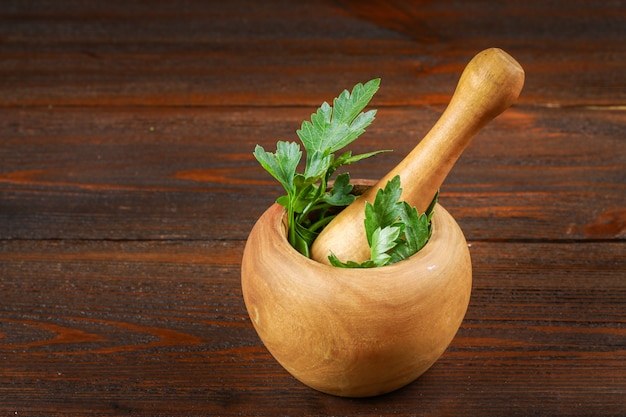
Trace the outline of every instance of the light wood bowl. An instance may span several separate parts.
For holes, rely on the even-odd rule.
[[[304,384],[328,394],[350,397],[365,397],[391,392],[412,382],[427,370],[446,350],[461,324],[470,299],[472,274],[470,255],[463,233],[451,215],[438,204],[434,210],[432,238],[422,250],[408,259],[392,265],[370,269],[343,269],[316,262],[301,255],[288,242],[286,236],[285,212],[282,206],[274,203],[257,221],[246,243],[242,263],[242,287],[245,304],[254,327],[268,350],[285,369]]]

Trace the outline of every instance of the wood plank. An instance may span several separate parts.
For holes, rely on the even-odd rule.
[[[225,4],[189,1],[175,10],[166,2],[130,7],[123,2],[98,3],[98,8],[73,1],[58,7],[48,2],[5,1],[0,9],[3,24],[0,28],[0,106],[193,105],[317,105],[319,95],[328,96],[359,81],[382,77],[388,89],[379,98],[385,105],[447,104],[463,67],[476,52],[496,45],[512,53],[527,70],[527,84],[519,102],[546,107],[579,105],[624,106],[626,62],[624,11],[617,3],[572,1],[555,6],[544,2],[530,7],[520,0],[499,5],[496,13],[491,2],[473,2],[468,13],[467,2],[370,2],[366,8],[359,2],[303,2],[283,4],[278,11],[269,12],[261,2],[238,1]],[[584,36],[593,30],[593,40]]]
[[[2,0],[0,10],[0,415],[274,416],[278,415],[517,416],[547,415],[608,416],[626,415],[626,338],[624,308],[626,301],[626,112],[626,9],[621,2],[448,0],[228,1],[108,0],[104,2],[32,0]],[[248,232],[263,210],[281,193],[279,188],[250,155],[257,143],[272,149],[278,139],[296,140],[294,132],[319,104],[356,82],[382,76],[382,87],[372,106],[380,109],[375,123],[353,148],[356,153],[391,147],[395,151],[349,167],[354,177],[379,178],[406,154],[431,127],[447,103],[465,63],[478,51],[493,45],[509,51],[526,68],[526,85],[518,104],[483,130],[458,162],[442,189],[441,202],[456,217],[468,238],[474,271],[473,293],[463,325],[445,355],[414,384],[386,396],[360,400],[331,397],[304,387],[276,363],[257,337],[247,315],[240,290],[240,261]]]
[[[505,409],[511,415],[619,415],[624,411],[623,395],[626,390],[626,334],[622,305],[626,299],[625,242],[590,243],[503,243],[473,242],[470,249],[474,265],[474,288],[468,314],[454,342],[434,367],[415,383],[393,394],[366,400],[347,400],[320,394],[296,382],[271,358],[256,336],[245,311],[239,285],[239,264],[244,242],[171,242],[1,241],[0,246],[0,354],[3,363],[0,380],[1,410],[22,415],[40,414],[52,416],[73,413],[88,415],[131,412],[135,415],[271,415],[301,413],[415,415],[417,406],[421,415],[447,415],[461,409],[469,415],[488,416]]]
[[[0,148],[0,239],[245,239],[256,219],[282,193],[276,182],[262,170],[251,154],[257,142],[272,151],[277,140],[298,140],[294,132],[316,108],[239,108],[177,109],[98,108],[0,109],[0,129],[4,135]],[[454,214],[470,240],[517,239],[623,239],[626,235],[626,151],[621,140],[626,129],[626,114],[620,110],[562,109],[532,109],[515,106],[486,128],[465,152],[442,187],[441,203]],[[422,107],[382,107],[371,129],[351,147],[355,153],[390,148],[395,151],[348,167],[354,178],[379,178],[408,153],[439,117],[442,108]]]

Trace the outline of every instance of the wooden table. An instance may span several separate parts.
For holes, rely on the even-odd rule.
[[[431,415],[436,416],[626,416],[626,1],[613,1],[355,1],[80,1],[6,0],[0,6],[0,416],[124,415],[175,416]],[[383,85],[370,106],[379,110],[376,122],[353,146],[355,153],[390,147],[395,151],[351,166],[352,177],[378,178],[399,161],[434,124],[449,100],[463,67],[476,52],[494,45],[510,52],[526,69],[526,85],[518,103],[477,135],[441,188],[440,202],[455,216],[467,236],[474,267],[473,297],[460,331],[440,360],[417,381],[392,394],[368,399],[347,399],[321,394],[297,382],[269,355],[251,326],[240,290],[240,259],[252,224],[282,191],[251,156],[256,143],[272,149],[278,139],[296,141],[295,130],[324,101],[359,82],[381,76]]]

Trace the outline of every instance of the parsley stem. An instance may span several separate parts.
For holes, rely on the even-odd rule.
[[[326,226],[335,216],[336,215],[331,215],[333,216],[329,216],[323,217],[315,223],[310,226],[309,229],[310,231],[315,232]]]
[[[288,205],[288,230],[289,228],[288,235],[288,239],[291,245],[295,248],[296,246],[296,240],[295,219],[293,207],[293,203],[290,201]]]

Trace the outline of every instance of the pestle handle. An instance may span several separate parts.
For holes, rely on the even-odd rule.
[[[352,260],[362,262],[368,259],[370,255],[364,228],[364,206],[366,201],[373,202],[378,189],[383,187],[396,175],[400,175],[402,190],[401,199],[416,207],[421,214],[425,211],[461,153],[479,130],[509,107],[517,100],[524,83],[524,71],[517,61],[501,49],[491,48],[477,54],[464,69],[449,105],[434,126],[416,147],[394,168],[365,193],[335,217],[320,234],[313,244],[311,253],[312,259],[329,265],[328,257],[331,251],[342,261]]]

